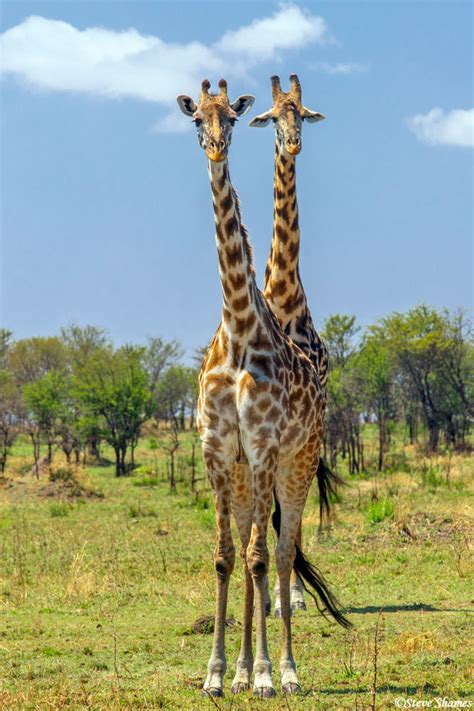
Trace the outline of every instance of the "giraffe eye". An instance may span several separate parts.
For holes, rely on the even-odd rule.
[[[236,118],[231,118],[229,119],[231,126],[234,126],[237,120]]]
[[[198,118],[194,118],[193,121],[198,128],[202,123],[202,119]]]

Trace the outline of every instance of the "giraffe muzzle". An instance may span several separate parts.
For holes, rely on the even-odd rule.
[[[206,147],[206,153],[209,159],[215,162],[221,162],[226,159],[227,155],[227,145],[225,140],[214,140],[210,139]]]
[[[291,143],[287,142],[285,147],[286,147],[287,152],[291,155],[297,155],[300,153],[301,149],[301,142],[295,143]]]
[[[221,162],[225,160],[227,156],[226,153],[218,152],[220,151],[213,152],[208,150],[206,153],[209,159],[214,162]]]

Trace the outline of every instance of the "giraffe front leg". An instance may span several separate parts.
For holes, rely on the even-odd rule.
[[[216,573],[216,609],[214,635],[212,651],[208,666],[208,671],[203,690],[203,695],[224,696],[223,685],[226,668],[225,643],[225,630],[227,603],[229,583],[235,560],[235,549],[233,544],[230,526],[230,502],[231,498],[230,485],[225,485],[221,489],[213,491],[216,511],[217,529],[217,537],[214,555],[214,562]]]
[[[233,484],[232,507],[241,542],[241,557],[244,568],[245,583],[244,594],[242,636],[240,651],[236,667],[236,672],[232,684],[232,693],[237,694],[250,689],[253,662],[252,639],[252,625],[254,598],[253,582],[246,561],[246,554],[251,532],[253,512],[253,503],[252,484],[248,467],[241,467],[235,466],[233,474]]]
[[[265,579],[268,569],[268,551],[265,538],[258,534],[251,543],[247,555],[247,563],[251,572],[254,590],[255,602],[256,646],[256,653],[253,667],[254,677],[253,693],[260,698],[272,698],[276,694],[272,679],[272,666],[269,656],[266,630],[265,597],[266,588]]]
[[[253,582],[244,558],[245,574],[244,603],[243,624],[242,638],[240,651],[236,666],[236,672],[232,684],[232,693],[237,694],[250,689],[253,666],[252,636],[253,603],[254,599]]]

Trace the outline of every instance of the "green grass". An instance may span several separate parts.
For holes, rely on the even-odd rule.
[[[63,476],[51,483],[44,474],[39,482],[25,472],[32,459],[27,440],[16,447],[6,473],[10,481],[0,489],[0,708],[10,709],[157,709],[215,709],[214,703],[199,696],[211,647],[212,635],[190,633],[197,618],[213,613],[215,584],[212,561],[214,542],[214,515],[211,492],[201,480],[198,495],[189,492],[190,471],[186,464],[191,438],[187,434],[180,451],[182,462],[175,494],[169,492],[164,454],[151,451],[145,439],[136,452],[141,468],[132,478],[115,479],[112,465],[72,469],[86,490],[101,490],[105,496],[64,500]],[[332,527],[319,536],[316,487],[309,498],[304,520],[304,550],[322,571],[345,606],[355,629],[349,633],[322,618],[307,595],[308,610],[293,617],[294,652],[304,693],[298,700],[279,697],[269,702],[256,702],[249,693],[232,700],[230,686],[239,650],[241,630],[237,623],[226,631],[227,663],[226,698],[216,700],[220,709],[355,709],[369,707],[373,676],[372,645],[380,609],[377,709],[392,709],[397,697],[468,699],[474,666],[467,642],[473,624],[468,613],[472,596],[468,542],[470,523],[467,518],[473,467],[468,457],[453,456],[447,478],[446,457],[425,462],[421,454],[407,447],[387,475],[377,478],[378,501],[372,502],[373,484],[369,478],[352,478],[348,490],[341,490]],[[228,617],[241,618],[243,578],[238,556],[229,594]],[[281,623],[272,616],[268,621],[269,644],[277,689]],[[423,473],[429,464],[444,483],[435,486]],[[152,457],[158,456],[158,471],[152,473]],[[274,534],[268,534],[271,551],[275,544]],[[56,470],[65,466],[57,455]],[[276,577],[272,561],[271,581]],[[56,485],[59,496],[51,496]]]

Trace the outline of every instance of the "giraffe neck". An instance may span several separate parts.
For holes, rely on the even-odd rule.
[[[256,286],[251,247],[248,238],[246,230],[241,221],[239,201],[230,179],[228,164],[226,160],[221,162],[209,161],[209,175],[211,184],[216,230],[216,242],[223,299],[222,321],[231,332],[241,337],[251,329],[256,320],[258,294]]]
[[[295,156],[282,155],[276,146],[275,155],[274,201],[274,219],[273,236],[270,255],[266,267],[264,285],[264,295],[271,304],[280,320],[288,320],[302,313],[306,306],[306,300],[300,278],[299,271],[299,257],[300,235],[296,191]]]

